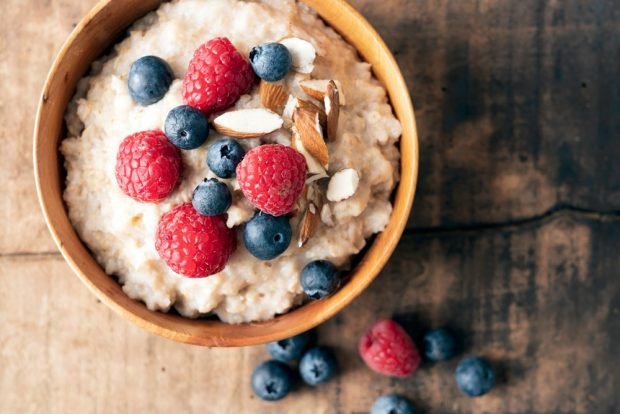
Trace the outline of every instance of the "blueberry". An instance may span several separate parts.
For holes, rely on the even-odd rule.
[[[236,168],[243,158],[245,154],[245,150],[243,148],[236,140],[228,138],[222,138],[213,143],[209,148],[207,155],[207,163],[209,167],[214,174],[221,178],[229,178],[234,177]]]
[[[128,86],[130,95],[135,102],[143,106],[148,106],[162,99],[168,90],[174,78],[171,68],[165,61],[158,57],[154,56],[144,56],[133,63],[129,72],[128,79]]]
[[[209,216],[214,216],[222,214],[226,212],[232,203],[232,197],[227,185],[215,179],[206,179],[195,188],[192,197],[192,204],[195,210],[202,215]]]
[[[286,76],[292,64],[292,57],[288,49],[283,45],[279,43],[265,43],[261,45],[254,47],[250,52],[249,56],[251,64],[257,76],[266,81],[273,82],[280,80]]]
[[[271,360],[262,363],[256,367],[252,375],[251,383],[254,391],[259,398],[268,401],[274,401],[282,399],[288,394],[292,387],[293,379],[293,375],[290,368],[285,364],[279,361]]]
[[[370,414],[414,414],[414,410],[410,402],[406,399],[397,395],[391,394],[378,397],[373,404],[371,409]]]
[[[183,105],[174,108],[169,112],[165,121],[165,133],[169,140],[177,147],[181,149],[188,150],[194,149],[200,147],[207,139],[209,132],[209,125],[206,116],[198,110],[189,106]]]
[[[337,370],[337,362],[335,356],[329,348],[323,347],[315,347],[307,351],[302,357],[299,364],[299,372],[304,382],[312,386],[324,383],[330,380],[335,374]]]
[[[286,339],[274,342],[268,343],[266,347],[271,356],[277,360],[286,362],[298,360],[302,355],[309,342],[309,335],[307,332]]]
[[[270,260],[278,256],[287,249],[291,241],[292,231],[289,220],[286,216],[276,217],[267,214],[259,213],[247,222],[244,229],[243,237],[245,245],[249,252],[258,259],[265,260]]]
[[[484,359],[476,357],[469,357],[460,361],[455,372],[455,380],[460,390],[467,395],[471,397],[476,397],[485,394],[491,390],[495,382],[495,374],[490,364]]]
[[[424,352],[427,359],[431,361],[443,361],[449,359],[455,355],[455,342],[453,336],[445,329],[437,329],[427,333],[424,337]]]
[[[327,261],[323,260],[317,260],[307,264],[302,271],[300,281],[302,287],[305,293],[312,299],[321,299],[335,292],[339,286],[340,280],[337,270],[334,265]]]

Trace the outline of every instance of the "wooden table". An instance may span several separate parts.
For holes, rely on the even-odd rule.
[[[279,404],[268,404],[253,398],[248,382],[253,367],[268,356],[262,347],[239,349],[206,349],[174,343],[143,332],[106,309],[79,282],[56,251],[41,216],[34,191],[30,151],[34,111],[45,74],[65,37],[96,0],[2,0],[0,18],[0,134],[2,141],[0,180],[0,322],[0,413],[365,413],[378,395],[394,391],[409,396],[422,413],[620,413],[620,205],[620,3],[614,0],[429,0],[351,1],[369,18],[394,51],[409,82],[417,111],[421,143],[420,185],[410,225],[388,267],[362,297],[319,330],[322,341],[335,347],[344,372],[337,380],[316,390],[302,389]],[[425,366],[410,380],[393,380],[375,375],[366,370],[355,353],[357,338],[371,321],[394,314],[418,336],[425,327],[448,325],[463,338],[464,353],[485,355],[496,364],[502,384],[486,397],[469,400],[458,393],[451,376],[457,361]]]

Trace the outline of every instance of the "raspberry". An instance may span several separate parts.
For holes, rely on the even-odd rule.
[[[385,320],[375,323],[362,337],[359,344],[359,352],[366,365],[374,371],[381,374],[397,377],[407,377],[413,374],[420,364],[421,360],[419,353],[412,340],[402,327],[392,320]]]
[[[249,62],[237,51],[232,43],[225,37],[213,39],[202,45],[196,50],[183,80],[183,97],[185,104],[198,109],[207,115],[213,112],[225,110],[234,104],[240,96],[249,92],[255,80],[255,75]]]
[[[249,151],[237,167],[236,172],[239,185],[243,193],[248,200],[263,212],[275,216],[281,216],[291,211],[304,188],[307,169],[305,159],[300,153],[289,147],[278,144],[270,144],[257,147]]]
[[[125,138],[119,146],[115,170],[116,179],[120,188],[125,194],[138,201],[147,202],[159,201],[167,197],[174,189],[178,183],[182,168],[181,153],[167,138],[163,132],[158,130],[149,130],[135,133]]]
[[[191,203],[185,203],[164,214],[160,219],[156,234],[155,247],[160,256],[174,272],[192,278],[196,278],[210,276],[223,270],[230,256],[236,248],[236,239],[234,231],[226,226],[226,215],[212,216],[202,216],[193,208]]]

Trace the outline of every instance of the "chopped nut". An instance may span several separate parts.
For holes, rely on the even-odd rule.
[[[213,124],[215,129],[222,134],[237,138],[255,138],[267,135],[281,128],[283,124],[282,118],[277,114],[267,109],[261,108],[244,109],[225,112],[214,119]]]
[[[327,194],[327,198],[329,201],[336,202],[344,200],[352,196],[357,190],[359,185],[360,177],[358,173],[355,169],[348,168],[340,171],[333,175],[328,185]]]

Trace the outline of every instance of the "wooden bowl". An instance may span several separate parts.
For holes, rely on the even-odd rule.
[[[92,62],[102,54],[135,20],[158,7],[160,0],[103,0],[81,21],[64,45],[53,65],[44,87],[39,106],[34,135],[34,163],[36,183],[39,199],[50,231],[61,252],[71,267],[96,296],[122,316],[151,332],[177,341],[206,346],[242,346],[259,344],[282,339],[313,328],[341,310],[362,292],[380,272],[395,248],[406,225],[414,197],[418,170],[418,145],[414,114],[407,86],[394,58],[381,38],[364,18],[343,0],[303,0],[320,14],[320,16],[349,41],[372,66],[375,74],[387,88],[394,110],[403,127],[401,143],[401,180],[396,191],[393,212],[387,228],[374,241],[352,273],[349,281],[334,296],[305,305],[267,322],[231,325],[215,320],[193,320],[177,315],[151,311],[142,303],[129,298],[114,278],[106,274],[82,242],[70,223],[62,197],[64,174],[58,147],[65,134],[64,116],[68,103],[74,94],[77,83],[88,71]]]

